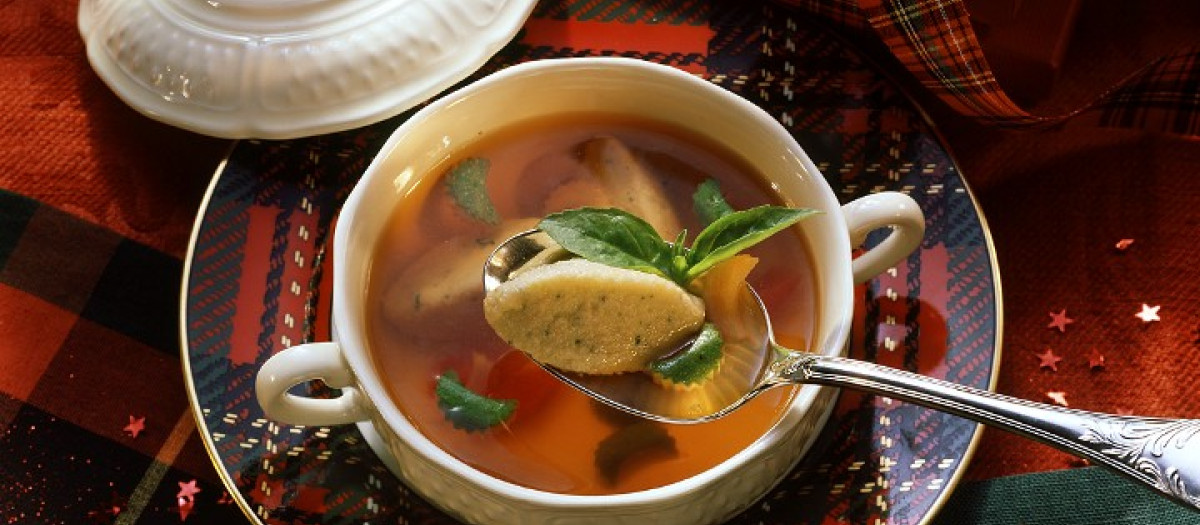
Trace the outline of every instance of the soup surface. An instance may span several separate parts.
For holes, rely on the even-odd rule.
[[[480,470],[513,483],[545,491],[574,494],[611,494],[642,490],[672,483],[702,472],[744,449],[770,428],[785,409],[793,393],[789,388],[773,389],[722,420],[698,425],[666,425],[648,422],[601,405],[553,378],[520,352],[506,345],[484,321],[481,266],[493,247],[508,236],[531,228],[547,213],[586,205],[624,207],[622,189],[607,187],[594,173],[604,161],[601,144],[622,146],[650,178],[655,190],[665,196],[651,223],[676,223],[694,234],[703,228],[692,209],[692,194],[705,179],[716,179],[726,199],[737,210],[768,203],[785,205],[745,163],[714,145],[675,129],[643,121],[596,114],[581,114],[523,123],[474,142],[459,158],[449,159],[441,171],[447,172],[467,158],[486,160],[486,192],[497,214],[490,221],[471,216],[451,194],[446,176],[424,178],[395,211],[374,256],[368,289],[368,337],[372,354],[397,404],[420,431],[449,453]],[[781,345],[804,348],[814,326],[814,286],[804,240],[792,228],[749,250],[760,261],[749,278],[771,313],[775,334]],[[452,370],[468,389],[491,398],[516,400],[516,410],[505,423],[479,432],[455,428],[440,408],[434,391],[438,377]],[[666,239],[674,239],[678,231],[660,232]]]

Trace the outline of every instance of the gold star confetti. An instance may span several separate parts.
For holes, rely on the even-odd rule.
[[[1046,392],[1046,396],[1051,399],[1054,403],[1065,407],[1069,406],[1069,405],[1066,399],[1066,393],[1061,391],[1050,391]]]
[[[1160,305],[1153,306],[1153,307],[1143,303],[1141,307],[1141,311],[1134,315],[1147,323],[1161,320],[1158,313],[1161,307]]]
[[[137,418],[130,414],[128,425],[123,428],[123,431],[129,434],[133,438],[137,438],[140,433],[144,430],[145,417]]]
[[[1043,353],[1036,355],[1039,359],[1039,368],[1049,368],[1053,371],[1057,372],[1057,363],[1063,359],[1053,353],[1052,349],[1047,348]]]
[[[1103,355],[1097,350],[1093,348],[1089,356],[1089,368],[1093,370],[1099,369],[1103,369],[1105,366],[1105,359]]]
[[[1057,328],[1061,333],[1065,333],[1067,325],[1075,321],[1067,316],[1065,308],[1058,313],[1050,312],[1049,315],[1052,320],[1046,327],[1053,329]]]
[[[1125,238],[1120,240],[1115,244],[1115,248],[1120,251],[1124,251],[1130,247],[1134,243],[1134,239],[1130,238]]]

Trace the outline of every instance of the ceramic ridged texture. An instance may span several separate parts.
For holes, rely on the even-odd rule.
[[[811,445],[831,408],[835,390],[809,386],[804,388],[817,390],[811,404],[806,408],[794,407],[790,423],[780,425],[772,431],[771,446],[757,450],[754,456],[743,461],[732,471],[712,481],[704,490],[704,498],[696,498],[693,492],[682,492],[653,504],[591,506],[574,510],[558,506],[519,502],[493,493],[479,485],[467,482],[420,454],[390,430],[382,420],[374,422],[400,466],[400,476],[414,489],[429,501],[466,522],[481,525],[499,523],[519,525],[638,525],[649,523],[660,525],[700,525],[722,522],[735,515],[760,498],[793,467]]]
[[[233,72],[245,70],[243,50],[247,44],[245,40],[211,35],[201,37],[180,29],[160,10],[137,8],[137,2],[117,1],[97,1],[102,18],[113,22],[96,28],[95,41],[102,44],[100,51],[120,69],[136,87],[151,95],[172,103],[192,105],[214,112],[231,113],[238,109],[239,80]]]
[[[196,12],[199,8],[173,0],[81,0],[80,26],[94,70],[124,101],[150,117],[193,131],[225,138],[290,138],[333,132],[369,124],[408,109],[468,76],[514,35],[530,11],[535,0],[323,0],[329,14],[323,17],[308,14],[290,30],[278,22],[291,13],[287,9],[265,7],[247,12],[260,18],[237,19],[231,13],[227,24],[220,24],[224,11]]]

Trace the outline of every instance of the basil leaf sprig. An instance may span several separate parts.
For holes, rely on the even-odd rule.
[[[539,227],[566,250],[580,257],[611,266],[641,271],[665,277],[684,287],[712,267],[803,219],[820,212],[814,210],[765,205],[722,215],[704,228],[689,247],[685,247],[687,231],[682,231],[672,244],[667,242],[644,220],[618,208],[578,208],[551,214],[539,222]]]
[[[632,269],[668,277],[673,254],[671,247],[661,238],[650,224],[638,217],[622,210],[613,208],[578,208],[551,214],[540,221],[538,226],[565,249],[581,257],[615,267]]]

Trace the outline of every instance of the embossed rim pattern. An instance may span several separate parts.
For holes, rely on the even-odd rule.
[[[223,138],[287,139],[341,131],[367,125],[399,114],[469,76],[515,36],[533,8],[537,0],[383,0],[329,0],[313,3],[328,12],[313,14],[311,5],[285,9],[239,6],[252,17],[236,18],[237,6],[222,8],[218,2],[178,4],[178,0],[81,0],[76,23],[86,45],[88,60],[98,75],[123,101],[146,116],[190,131]],[[316,20],[303,31],[287,32],[288,18]]]

